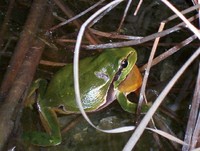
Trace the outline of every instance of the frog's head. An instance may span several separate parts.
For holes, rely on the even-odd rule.
[[[120,82],[121,84],[126,78],[129,74],[133,68],[135,64],[137,59],[137,55],[136,51],[132,48],[122,48],[126,50],[122,50],[120,51],[124,51],[126,52],[122,54],[124,55],[119,59],[118,66],[119,66],[118,71],[115,76],[113,82],[115,90],[116,89],[120,86]],[[132,78],[134,78],[133,76]]]
[[[137,58],[137,54],[135,50],[132,48],[128,47],[126,48],[120,48],[120,51],[115,51],[115,55],[114,56],[116,57],[118,69],[112,81],[112,83],[109,88],[107,93],[106,100],[107,100],[106,103],[99,108],[97,109],[99,110],[107,106],[111,103],[112,103],[116,96],[116,91],[114,90],[120,90],[118,91],[127,93],[132,92],[138,89],[141,85],[142,81],[142,77],[136,65],[135,65]]]

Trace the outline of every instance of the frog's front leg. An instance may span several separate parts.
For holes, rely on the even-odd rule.
[[[31,109],[33,108],[32,105],[36,102],[37,98],[37,96],[35,92],[36,92],[36,90],[39,92],[41,97],[43,97],[45,93],[47,86],[47,81],[43,79],[37,79],[37,80],[33,82],[28,92],[27,96],[25,100],[24,106],[26,107],[30,107]]]
[[[117,94],[117,99],[123,110],[124,110],[131,113],[135,113],[137,108],[137,104],[134,103],[128,100],[127,96],[124,96],[126,95],[122,92],[118,91]],[[150,107],[149,105],[143,105],[142,108],[142,112],[147,112]]]
[[[39,106],[39,110],[40,118],[42,122],[43,127],[44,127],[46,132],[33,131],[29,132],[25,132],[23,135],[24,140],[32,144],[40,146],[48,146],[57,145],[61,143],[61,136],[59,124],[57,118],[57,116],[54,110],[48,107],[45,107]]]
[[[44,93],[45,95],[47,85],[47,81],[42,79],[39,79],[35,81],[30,89],[29,93],[27,98],[30,99],[35,91],[38,90],[39,93],[37,97],[37,106],[42,124],[45,129],[46,132],[33,131],[29,132],[24,132],[23,136],[24,140],[32,144],[40,146],[48,146],[57,145],[61,143],[61,138],[60,129],[56,113],[55,112],[53,109],[45,105],[43,105]],[[32,104],[31,105],[29,104],[31,107],[33,102],[28,102]]]

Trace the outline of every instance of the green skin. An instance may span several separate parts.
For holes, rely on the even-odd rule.
[[[109,49],[105,50],[98,56],[89,57],[81,60],[80,61],[79,73],[81,98],[83,107],[87,112],[92,112],[97,111],[105,107],[111,103],[117,98],[118,102],[119,102],[123,109],[129,112],[134,112],[136,108],[136,104],[129,102],[124,93],[119,91],[118,88],[119,84],[124,80],[134,66],[137,59],[137,55],[136,51],[132,48],[128,47],[128,48],[113,49]],[[79,113],[79,110],[77,106],[75,101],[73,81],[73,64],[68,64],[56,73],[47,87],[47,81],[40,79],[34,82],[33,86],[31,89],[28,97],[30,97],[37,88],[39,92],[37,100],[37,105],[41,120],[44,127],[47,132],[28,132],[24,134],[24,138],[29,142],[36,145],[43,146],[50,146],[57,145],[61,143],[61,135],[56,113],[67,114],[75,113]],[[128,66],[122,65],[125,60]]]

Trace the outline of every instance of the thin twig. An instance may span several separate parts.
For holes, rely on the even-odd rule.
[[[124,11],[123,16],[120,23],[118,28],[117,31],[119,33],[122,26],[127,15],[129,9],[132,2],[132,0],[128,0],[128,2]]]
[[[139,115],[144,99],[145,91],[148,78],[149,75],[152,62],[153,59],[155,54],[158,43],[159,43],[160,37],[159,37],[155,39],[152,49],[147,65],[147,67],[145,71],[145,75],[144,76],[142,85],[141,89],[138,103],[137,114]],[[163,30],[165,25],[166,24],[161,22],[158,32],[164,31]]]
[[[188,151],[194,149],[195,145],[196,146],[195,144],[197,141],[192,140],[193,135],[194,136],[196,135],[197,137],[196,138],[199,136],[195,134],[200,134],[200,129],[196,130],[198,131],[194,133],[195,128],[197,124],[197,122],[196,124],[198,116],[200,101],[200,63],[199,65],[199,69],[197,78],[196,85],[193,98],[191,106],[189,118],[188,120],[187,127],[185,135],[184,142],[188,143],[186,144],[191,144],[192,141],[193,141],[194,144],[193,144],[191,149],[190,146],[186,145],[183,146],[182,151]]]
[[[144,0],[140,0],[134,13],[134,15],[138,15],[137,14],[140,8],[143,1]]]
[[[159,33],[155,33],[153,34],[140,39],[130,40],[131,41],[115,42],[103,44],[93,45],[86,46],[86,49],[90,49],[88,50],[95,49],[104,49],[111,48],[122,47],[131,46],[144,43],[148,41],[152,40],[158,37],[163,37],[174,32],[179,30],[183,28],[184,27],[186,27],[186,24],[183,22],[171,28],[165,30]],[[198,15],[196,15],[194,16],[189,18],[189,19],[187,20],[192,21],[198,18]]]
[[[192,138],[191,149],[198,147],[197,144],[199,144],[200,140],[199,141],[200,131],[200,113],[199,111],[198,117],[195,128],[193,134]],[[200,96],[198,96],[199,101],[200,100]]]
[[[194,10],[195,10],[200,7],[200,4],[193,6],[186,9],[182,11],[181,10],[181,14],[183,14],[183,15],[188,13]],[[174,19],[178,18],[179,17],[175,14],[165,20],[161,22],[165,22],[166,23]]]
[[[153,59],[151,67],[152,66],[154,66],[165,59],[177,52],[179,50],[193,41],[197,38],[196,35],[194,35],[181,42],[177,45],[171,48],[165,52]],[[146,67],[147,69],[147,64],[143,65],[140,69],[140,71],[145,71]]]
[[[195,34],[196,34],[196,35],[200,40],[200,33],[198,29],[193,25],[190,23],[188,19],[187,20],[185,16],[183,16],[183,14],[174,7],[169,1],[165,0],[160,0],[162,1],[175,13],[180,17],[178,18],[181,18],[185,23],[190,30]]]
[[[158,108],[162,102],[163,100],[169,92],[170,90],[176,82],[184,72],[195,59],[199,56],[200,52],[200,46],[193,54],[185,63],[179,70],[175,75],[170,81],[164,89],[157,98],[149,110],[140,123],[127,143],[124,148],[123,151],[131,151],[137,142],[144,131],[147,125]]]
[[[71,121],[69,121],[71,122],[67,124],[61,131],[62,134],[66,133],[76,125],[81,121],[82,117],[81,115],[78,115],[75,117],[76,118]]]
[[[96,7],[98,6],[106,0],[101,0],[99,1],[95,4],[84,11],[73,17],[60,23],[59,24],[54,26],[49,29],[51,31],[55,30],[56,29],[69,23],[79,18],[87,13],[92,10]]]
[[[140,39],[144,37],[136,36],[132,36],[124,35],[120,35],[116,33],[112,33],[104,32],[90,28],[90,31],[96,35],[109,38],[116,39],[124,39],[129,40]]]
[[[44,60],[40,60],[40,64],[48,66],[55,66],[53,67],[58,66],[65,66],[66,64],[67,63],[55,62]]]
[[[72,10],[66,5],[65,5],[63,1],[59,0],[54,0],[54,1],[59,8],[63,11],[68,18],[71,18],[75,16]],[[85,35],[87,39],[90,43],[95,45],[96,44],[101,42],[93,35],[87,31],[86,31]],[[74,25],[78,28],[80,28],[82,24],[83,23],[79,20],[77,19],[73,21]]]
[[[109,12],[119,4],[114,4],[111,6],[103,12],[97,16],[95,16],[97,17],[92,20],[94,21],[92,21],[88,24],[88,28],[92,27],[95,23],[96,23],[107,14],[109,13],[107,12]]]

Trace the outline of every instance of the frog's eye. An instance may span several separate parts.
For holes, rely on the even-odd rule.
[[[128,63],[127,59],[125,59],[121,61],[121,66],[122,68],[126,68],[128,64]]]

